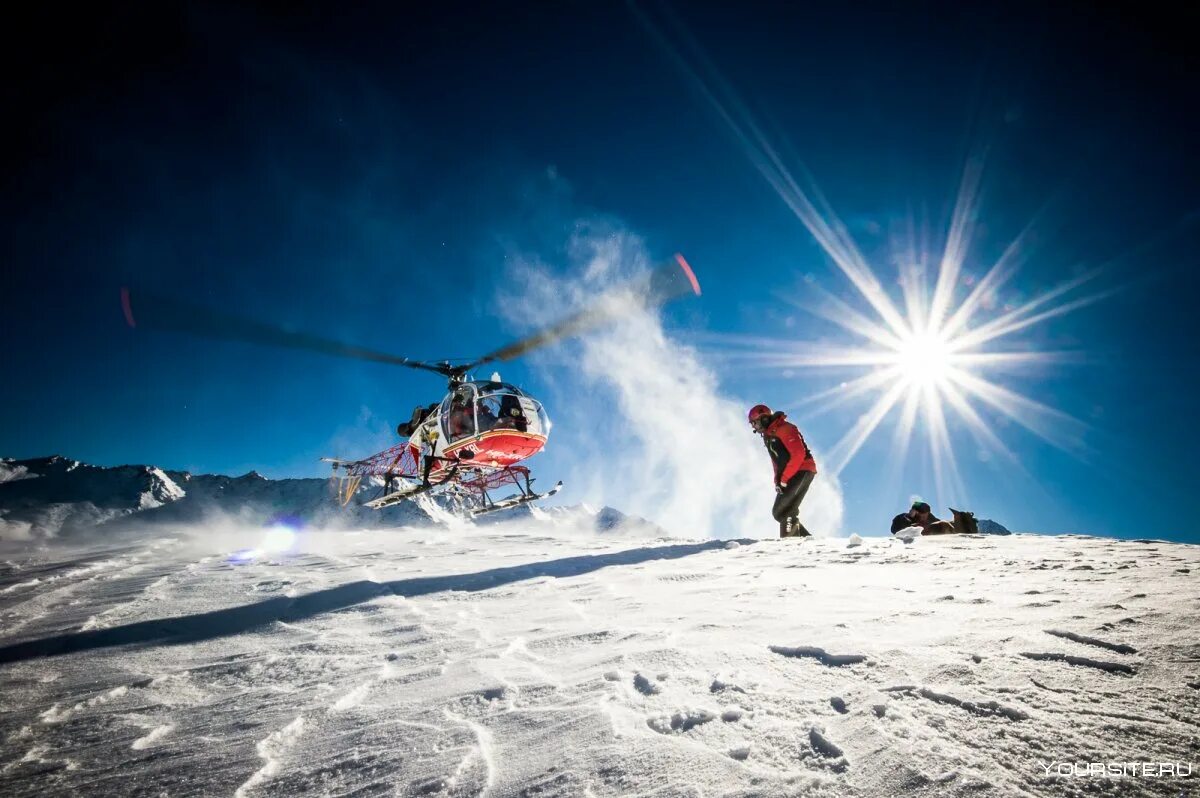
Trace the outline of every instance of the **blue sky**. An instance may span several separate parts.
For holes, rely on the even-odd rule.
[[[927,220],[935,240],[945,232],[966,156],[987,149],[977,231],[963,274],[977,279],[1031,221],[1034,247],[1000,300],[1017,305],[1090,268],[1104,267],[1093,287],[1113,295],[1020,334],[1021,347],[1078,352],[1071,362],[1003,375],[1001,383],[1087,423],[1086,454],[1066,453],[998,416],[987,421],[1022,462],[1024,472],[976,456],[963,426],[950,423],[972,507],[1017,529],[1200,540],[1192,512],[1197,388],[1196,252],[1200,173],[1192,146],[1195,57],[1170,42],[1171,19],[1090,14],[1085,26],[1066,8],[779,9],[769,4],[664,6],[579,3],[389,13],[387,7],[327,13],[314,6],[276,13],[193,4],[80,20],[80,41],[51,35],[51,19],[30,19],[22,82],[7,90],[18,126],[5,171],[4,382],[0,454],[19,457],[58,453],[101,464],[147,462],[202,471],[318,476],[317,456],[375,446],[419,402],[434,401],[442,386],[430,375],[300,353],[134,333],[123,325],[116,292],[126,283],[405,355],[433,358],[475,356],[521,332],[496,303],[509,289],[505,253],[528,251],[567,271],[563,249],[576,219],[604,216],[639,234],[655,256],[683,250],[702,277],[704,297],[666,311],[671,334],[700,348],[729,396],[785,408],[819,449],[833,447],[864,409],[859,403],[816,416],[805,400],[841,377],[805,368],[756,368],[730,355],[722,336],[755,335],[794,348],[804,341],[847,341],[845,332],[779,298],[814,284],[865,310],[848,282],[754,166],[671,53],[696,66],[700,51],[798,172],[807,168],[897,302],[900,296],[888,233],[911,219]],[[895,457],[888,419],[842,472],[848,531],[874,531],[916,493],[943,507],[956,499],[933,495],[930,459],[915,445],[898,485],[886,479]],[[518,362],[503,373],[537,394],[547,388],[533,366]],[[551,448],[534,463],[546,479],[565,469],[572,452]]]

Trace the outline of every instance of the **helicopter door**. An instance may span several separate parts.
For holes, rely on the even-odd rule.
[[[450,444],[475,435],[477,428],[475,414],[475,390],[469,383],[460,386],[443,400],[440,414],[442,423],[444,439]]]

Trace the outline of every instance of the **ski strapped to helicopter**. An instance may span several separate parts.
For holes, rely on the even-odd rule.
[[[396,428],[403,442],[362,459],[321,458],[332,465],[332,483],[343,507],[355,499],[364,483],[380,488],[365,506],[380,509],[426,494],[444,495],[462,515],[478,515],[547,498],[563,487],[561,481],[544,493],[535,492],[529,468],[521,463],[544,448],[552,425],[540,401],[494,374],[486,381],[476,381],[469,376],[485,364],[510,361],[537,348],[580,334],[623,315],[636,306],[652,307],[689,294],[700,295],[700,286],[692,268],[678,253],[671,260],[627,284],[601,294],[585,308],[548,327],[472,361],[458,364],[415,360],[294,331],[164,297],[138,294],[136,304],[129,288],[121,288],[122,311],[129,326],[296,349],[408,367],[439,374],[448,380],[447,394],[440,402],[415,407],[410,419]],[[491,493],[513,487],[515,492],[496,500]]]

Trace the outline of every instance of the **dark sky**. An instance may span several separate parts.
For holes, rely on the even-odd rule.
[[[1197,223],[1200,219],[1200,160],[1195,156],[1197,92],[1196,13],[1141,3],[1118,10],[1071,4],[916,4],[808,8],[780,3],[662,4],[445,2],[421,5],[45,4],[6,25],[3,330],[0,455],[22,457],[59,453],[98,463],[145,462],[196,470],[313,476],[317,455],[374,444],[417,402],[436,400],[441,386],[427,376],[303,354],[134,333],[123,325],[117,291],[128,284],[414,357],[466,357],[488,350],[521,330],[495,303],[506,289],[505,253],[518,250],[559,256],[577,218],[595,214],[620,219],[657,257],[682,249],[701,273],[706,293],[700,305],[668,315],[679,329],[810,341],[838,334],[775,296],[805,274],[849,301],[853,294],[808,233],[762,179],[638,14],[686,51],[678,32],[691,36],[750,110],[812,175],[889,286],[896,278],[883,231],[907,216],[945,223],[965,156],[986,143],[988,162],[979,240],[963,270],[979,275],[1035,216],[1037,251],[1007,288],[1015,305],[1090,267],[1105,266],[1099,287],[1119,290],[1106,300],[1028,331],[1023,346],[1086,351],[1085,362],[1027,374],[1010,387],[1093,425],[1083,462],[1016,428],[1002,431],[1029,471],[1004,489],[979,462],[965,469],[979,499],[1027,529],[1197,538],[1192,482],[1197,448]],[[805,421],[804,395],[828,386],[804,372],[764,373],[716,358],[722,388],[735,396],[787,405],[819,446],[832,446],[862,409]],[[903,494],[878,486],[889,434],[867,445],[843,476],[850,526],[888,515]],[[539,373],[519,363],[504,375],[539,391]]]

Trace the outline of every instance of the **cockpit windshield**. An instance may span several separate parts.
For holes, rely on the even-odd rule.
[[[479,428],[481,432],[496,429],[514,429],[521,432],[528,431],[529,422],[519,396],[513,393],[501,392],[496,392],[481,398],[478,403],[478,412]]]
[[[549,421],[540,403],[526,395],[514,386],[496,381],[462,384],[444,402],[443,415],[447,440],[452,443],[468,437],[494,431],[511,430],[545,436],[548,432]]]

